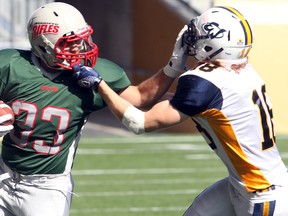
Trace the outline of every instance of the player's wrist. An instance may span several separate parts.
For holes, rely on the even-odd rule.
[[[103,80],[101,76],[96,77],[94,78],[95,80],[92,86],[92,89],[97,92],[98,92],[98,89],[101,82]]]
[[[180,75],[180,71],[178,71],[174,69],[169,65],[171,63],[168,63],[165,67],[164,65],[163,71],[165,75],[169,77],[174,78],[178,77]]]

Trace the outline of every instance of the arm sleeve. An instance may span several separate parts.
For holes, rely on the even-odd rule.
[[[110,87],[111,88],[116,92],[118,92],[127,87],[130,85],[131,85],[131,83],[126,73],[123,68],[122,68],[116,64],[106,59],[100,58],[98,58],[95,68],[95,69],[101,76]]]
[[[10,64],[12,62],[13,62],[15,58],[17,61],[17,58],[19,55],[17,51],[18,50],[8,49],[2,49],[4,50],[0,50],[0,60],[1,58],[0,65],[0,98],[3,100],[5,88],[9,78]]]
[[[127,75],[123,69],[116,64],[106,59],[100,58],[98,58],[96,64],[94,68],[101,76],[109,86],[112,89],[117,93],[131,85],[131,83]],[[86,91],[87,93],[87,97],[88,99],[88,94],[93,94],[93,100],[84,100],[87,104],[86,108],[87,107],[89,108],[89,112],[97,110],[102,108],[106,106],[105,102],[97,92],[93,91],[94,92]]]
[[[190,75],[180,76],[175,95],[170,102],[172,106],[186,115],[193,116],[212,108],[221,109],[222,105],[223,99],[220,89],[211,82],[210,81],[198,76],[189,74]]]

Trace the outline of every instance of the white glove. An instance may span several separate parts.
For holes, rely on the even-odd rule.
[[[0,136],[3,136],[10,132],[14,127],[13,125],[3,125],[1,124],[7,121],[12,119],[12,115],[11,114],[7,114],[5,115],[0,116]]]
[[[188,28],[188,27],[186,24],[179,33],[177,37],[173,52],[171,57],[168,63],[163,69],[164,73],[168,76],[173,78],[177,77],[180,73],[184,72],[186,68],[187,56],[188,58],[187,51],[187,45],[182,42],[182,37],[184,33]]]

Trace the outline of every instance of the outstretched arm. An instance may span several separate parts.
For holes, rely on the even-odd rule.
[[[186,24],[179,33],[176,40],[172,54],[166,66],[158,71],[156,74],[144,81],[137,86],[130,86],[122,92],[121,91],[120,96],[128,101],[137,107],[144,109],[151,107],[154,104],[166,93],[172,84],[175,78],[186,69],[187,55],[187,46],[183,42],[182,36],[187,29]]]
[[[143,82],[136,86],[130,86],[119,94],[121,97],[128,101],[135,106],[139,108],[144,109],[151,108],[151,106],[155,104],[161,98],[167,93],[175,78],[167,76],[163,71],[163,69],[161,69],[155,74],[151,77],[143,81]]]
[[[154,105],[151,109],[146,112],[141,111],[135,107],[130,103],[117,95],[104,81],[101,81],[98,87],[98,92],[105,101],[107,105],[112,112],[128,129],[137,134],[153,131],[170,127],[179,123],[190,117],[173,108],[168,100],[165,100]]]
[[[74,66],[75,73],[75,77],[78,83],[81,87],[88,88],[98,92],[102,98],[106,103],[112,112],[127,128],[137,134],[169,127],[179,123],[190,117],[175,109],[167,99],[154,105],[149,111],[145,112],[138,109],[129,102],[122,98],[108,86],[104,80],[100,76],[96,71],[89,67],[83,66]]]

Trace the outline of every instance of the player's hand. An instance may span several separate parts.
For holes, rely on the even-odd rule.
[[[188,58],[187,51],[187,45],[183,43],[183,37],[182,37],[185,31],[186,31],[188,27],[186,24],[179,33],[177,37],[173,52],[168,63],[163,69],[164,72],[167,76],[174,77],[178,76],[180,71],[180,73],[185,71],[186,70],[187,56]]]
[[[0,135],[1,137],[5,135],[11,131],[14,127],[13,125],[7,125],[3,124],[3,123],[8,121],[12,119],[12,115],[11,114],[8,114],[0,116]]]
[[[73,67],[74,75],[75,79],[76,77],[77,82],[81,87],[93,89],[93,90],[97,91],[99,85],[102,80],[101,76],[95,70],[90,67],[79,65],[74,65]]]
[[[195,24],[197,22],[196,18],[193,18],[187,26],[188,27],[186,31],[184,32],[182,37],[183,39],[183,44],[184,42],[187,46],[187,55],[190,56],[195,56],[196,52],[195,42],[200,39],[203,38],[201,39],[209,38],[209,36],[208,35],[202,36],[197,36],[197,34]]]

